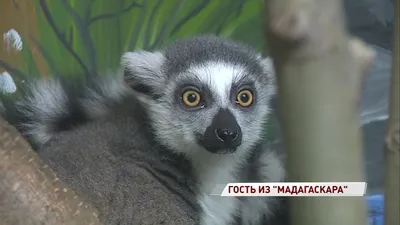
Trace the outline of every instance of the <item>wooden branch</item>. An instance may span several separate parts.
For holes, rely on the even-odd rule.
[[[1,225],[32,225],[36,224],[51,225],[83,224],[98,225],[102,224],[98,221],[96,210],[81,200],[71,191],[66,188],[56,177],[49,167],[46,167],[32,150],[27,142],[22,137],[17,130],[0,118],[0,222]]]
[[[358,106],[362,81],[362,75],[371,63],[373,58],[373,52],[360,40],[349,37],[346,31],[341,0],[266,0],[266,33],[277,75],[279,109],[281,113],[283,132],[288,153],[288,176],[290,181],[299,182],[346,182],[365,181],[362,152],[360,125],[358,115]],[[360,197],[328,197],[302,198],[290,198],[290,216],[291,224],[306,225],[336,225],[340,224],[357,225],[367,225],[367,211],[364,198]]]
[[[385,146],[386,161],[385,176],[385,197],[384,216],[385,225],[389,225],[400,224],[400,156],[400,103],[400,58],[400,21],[400,0],[396,0],[395,7],[394,32],[394,39],[392,65],[391,93],[390,100],[388,131]]]

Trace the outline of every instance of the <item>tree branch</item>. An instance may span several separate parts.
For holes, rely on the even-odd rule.
[[[146,28],[145,32],[145,36],[143,46],[144,49],[148,49],[150,46],[151,29],[154,23],[154,18],[156,15],[156,14],[162,3],[162,0],[157,0],[157,2],[152,11],[150,15],[149,21]]]
[[[0,67],[4,68],[6,71],[14,76],[15,76],[22,80],[26,78],[27,76],[21,71],[16,68],[13,67],[4,61],[0,59]]]
[[[85,21],[89,21],[91,16],[91,10],[93,5],[95,1],[96,0],[86,0],[90,2],[89,3],[86,8],[84,12],[84,17]]]
[[[30,37],[30,39],[35,45],[44,59],[45,59],[54,74],[61,75],[61,72],[56,65],[56,64],[50,55],[47,51],[43,46],[42,44],[32,37]]]
[[[208,4],[209,6],[210,0],[203,0],[201,3],[194,8],[193,7],[192,11],[187,14],[187,15],[180,19],[172,29],[171,31],[171,35],[175,34],[179,29],[189,21],[189,19],[194,17],[198,15]]]
[[[221,15],[223,14],[220,15],[219,24],[217,23],[214,24],[215,28],[215,33],[216,35],[220,35],[227,22],[229,22],[229,20],[232,16],[235,17],[239,17],[243,7],[244,1],[240,0],[241,1],[236,2],[236,4],[231,3],[231,4],[226,5],[226,9],[224,10],[225,14]]]
[[[227,19],[229,19],[231,15],[231,11],[234,11],[235,5],[231,4],[228,7],[227,5],[227,9],[225,13],[219,21],[220,21],[220,24],[216,27],[215,32],[216,35],[220,35],[220,34],[228,21],[230,21]]]
[[[358,102],[360,98],[363,73],[371,62],[373,57],[371,50],[359,40],[350,37],[346,32],[343,14],[342,0],[265,0],[266,6],[266,33],[277,76],[279,109],[281,113],[281,120],[287,152],[287,164],[289,182],[346,182],[365,181],[362,152],[360,124],[358,120]],[[292,225],[336,225],[340,224],[363,225],[367,224],[367,211],[364,197],[354,198],[345,197],[339,198],[300,198],[290,198],[290,219]]]
[[[95,50],[93,42],[91,38],[90,31],[89,32],[88,22],[83,20],[80,16],[72,7],[67,1],[68,0],[61,0],[61,2],[66,9],[68,13],[72,16],[75,23],[86,47],[89,61],[89,66],[88,70],[91,75],[97,75],[97,59]]]
[[[147,7],[148,5],[148,1],[144,0],[143,2],[142,0],[142,7],[135,23],[131,29],[131,30],[129,35],[130,39],[126,46],[124,47],[124,51],[129,51],[133,49],[136,45],[138,41],[144,22],[146,18]]]
[[[237,17],[240,16],[240,15],[243,11],[244,3],[245,5],[245,0],[240,0],[237,11],[236,10],[236,15]]]
[[[64,36],[57,27],[53,18],[51,15],[50,11],[45,0],[39,0],[40,6],[45,17],[47,21],[53,30],[53,31],[57,37],[63,45],[78,63],[81,67],[86,76],[89,76],[90,74],[88,69],[79,56],[73,49],[72,47],[65,38]]]
[[[153,50],[159,46],[162,42],[169,27],[173,24],[177,17],[182,7],[185,3],[187,1],[182,0],[178,5],[176,5],[174,12],[172,15],[170,15],[167,21],[163,23],[162,27],[154,42],[150,45],[149,50]]]
[[[106,19],[118,16],[121,14],[128,12],[135,7],[141,7],[143,6],[135,1],[131,1],[133,2],[128,6],[126,8],[122,9],[119,11],[113,13],[101,14],[93,17],[89,19],[88,24],[89,25],[90,25],[95,22],[102,19]]]
[[[120,17],[116,17],[115,24],[116,22],[116,34],[117,40],[122,40],[121,27],[121,19]],[[118,54],[121,54],[122,52],[122,41],[118,41],[117,46],[117,50]],[[120,0],[117,4],[120,6],[118,7],[123,7],[125,4],[125,0]]]
[[[77,197],[74,192],[64,186],[59,180],[51,169],[43,163],[15,128],[0,118],[0,204],[0,220],[2,225],[27,224],[36,224],[51,225],[84,224],[101,225],[97,217],[98,213],[92,206],[87,204]]]
[[[400,169],[400,95],[400,67],[399,63],[400,59],[400,16],[400,0],[395,0],[395,7],[394,30],[394,37],[392,65],[391,93],[390,100],[389,119],[385,147],[386,162],[385,175],[385,192],[384,221],[385,225],[389,225],[400,224],[400,192],[399,194],[400,186],[400,177],[399,173]]]

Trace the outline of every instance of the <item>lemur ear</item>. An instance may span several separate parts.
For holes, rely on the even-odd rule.
[[[267,78],[268,86],[267,84],[268,92],[272,95],[274,95],[276,92],[276,74],[273,62],[273,59],[270,57],[264,57],[266,58],[262,58],[261,61],[262,65],[267,76]]]
[[[123,69],[124,73],[124,77],[125,83],[129,86],[134,90],[142,94],[150,96],[156,95],[165,80],[161,68],[164,62],[165,58],[162,52],[158,52],[139,51],[135,52],[130,52],[124,53],[121,59],[121,65]]]

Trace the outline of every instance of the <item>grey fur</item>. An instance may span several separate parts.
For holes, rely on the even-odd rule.
[[[180,40],[168,47],[162,52],[151,53],[147,52],[126,53],[122,58],[122,63],[128,73],[126,78],[131,84],[140,83],[149,84],[152,97],[145,96],[141,99],[147,108],[159,142],[177,152],[182,153],[192,162],[195,173],[201,184],[199,198],[202,208],[205,212],[202,218],[203,224],[229,224],[237,211],[246,211],[246,205],[239,209],[239,199],[218,197],[208,195],[218,183],[240,182],[246,178],[238,175],[240,166],[248,163],[248,156],[251,152],[262,139],[265,123],[269,110],[269,101],[274,91],[274,73],[270,59],[262,59],[260,55],[245,46],[232,41],[211,36],[201,36],[187,40]],[[214,116],[221,107],[228,108],[235,116],[243,132],[244,141],[235,154],[229,155],[217,155],[209,153],[196,144],[195,133],[203,133],[210,124]],[[255,105],[251,110],[241,110],[237,108],[226,98],[222,98],[213,90],[213,78],[224,75],[233,76],[228,81],[233,81],[232,85],[253,82],[256,94]],[[212,103],[202,110],[188,112],[181,108],[176,97],[180,86],[188,84],[198,86],[213,93]],[[269,155],[268,159],[276,165],[274,168],[266,167],[264,172],[271,176],[266,181],[282,181],[284,172],[282,166],[278,163],[278,159],[268,149],[262,149],[263,154]],[[257,224],[264,214],[259,212],[258,217],[253,215],[241,215],[243,225]],[[214,66],[220,66],[235,74],[223,74],[213,73]],[[268,199],[263,198],[264,203],[261,211],[267,212]],[[209,74],[199,76],[199,70]],[[253,199],[248,204],[253,204],[257,200]],[[251,211],[257,210],[250,206]]]
[[[111,106],[118,103],[128,94],[130,90],[123,82],[123,76],[117,76],[113,73],[109,72],[99,78],[88,80],[83,88],[78,87],[74,87],[60,79],[32,80],[25,82],[27,86],[22,90],[23,98],[11,104],[4,103],[10,107],[10,112],[6,113],[6,117],[10,120],[17,120],[15,123],[25,136],[36,146],[40,147],[49,141],[59,131],[58,124],[62,118],[67,118],[71,117],[71,107],[79,108],[82,112],[79,115],[88,119],[93,119],[101,118],[108,114]]]
[[[29,88],[32,92],[16,104],[17,108],[25,117],[30,118],[27,122],[20,125],[20,128],[24,130],[24,135],[28,137],[29,140],[33,140],[36,144],[40,145],[49,141],[52,137],[54,131],[53,125],[61,116],[68,116],[69,111],[64,110],[67,108],[68,98],[67,94],[62,87],[60,82],[57,80],[44,81],[38,80],[29,84]]]
[[[275,198],[229,198],[209,195],[216,185],[237,182],[278,182],[284,180],[284,170],[278,154],[267,147],[262,139],[266,120],[269,113],[269,101],[275,90],[272,63],[269,58],[264,59],[251,48],[237,42],[212,36],[200,36],[189,39],[180,40],[161,51],[155,52],[138,51],[126,53],[122,56],[121,64],[125,74],[125,83],[129,85],[134,92],[129,91],[118,76],[115,83],[100,82],[100,89],[109,94],[99,94],[99,88],[84,88],[86,93],[74,99],[83,110],[82,115],[93,121],[63,132],[54,132],[55,122],[62,113],[69,113],[65,103],[71,98],[64,99],[64,87],[54,85],[32,93],[37,97],[30,97],[17,104],[18,112],[31,118],[21,127],[27,127],[26,135],[39,130],[40,136],[29,135],[32,141],[41,144],[40,153],[62,176],[75,189],[87,195],[104,213],[110,224],[115,224],[118,218],[124,221],[139,222],[135,218],[139,211],[148,210],[145,203],[143,207],[126,193],[148,195],[137,180],[117,179],[121,174],[136,172],[129,169],[133,164],[141,163],[156,169],[156,174],[164,169],[174,171],[172,180],[179,185],[175,188],[184,188],[179,193],[186,192],[184,199],[194,197],[201,208],[199,221],[201,225],[227,225],[231,224],[260,225],[273,218],[279,201]],[[228,109],[235,117],[243,132],[243,141],[235,153],[221,155],[209,153],[196,142],[196,134],[203,134],[220,108]],[[181,106],[179,97],[184,86],[194,85],[207,94],[207,105],[199,110],[189,111]],[[231,99],[243,85],[249,85],[253,90],[255,97],[252,107],[248,109],[241,109]],[[45,110],[35,106],[33,114],[26,113],[24,109],[39,102],[44,99],[45,92],[53,94],[44,104],[52,106]],[[121,203],[120,193],[125,193],[125,203]],[[115,204],[105,200],[117,198]],[[184,211],[185,207],[179,205],[177,211]],[[191,215],[194,205],[185,215]],[[174,163],[166,165],[163,159]],[[35,119],[33,115],[41,115],[40,119]],[[101,162],[92,162],[95,158]],[[176,182],[184,180],[186,184]]]
[[[159,146],[149,143],[151,139],[146,138],[149,134],[143,131],[147,125],[140,109],[135,100],[128,98],[123,104],[130,105],[130,109],[125,112],[120,111],[118,115],[95,121],[56,135],[53,139],[40,149],[39,154],[52,168],[56,170],[63,181],[97,207],[105,224],[110,225],[129,225],[174,224],[178,225],[195,224],[197,220],[197,206],[194,195],[194,185],[190,173],[190,164],[180,157],[167,154]]]

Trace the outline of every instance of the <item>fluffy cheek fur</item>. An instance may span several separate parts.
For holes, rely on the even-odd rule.
[[[184,111],[176,108],[176,104],[168,101],[169,98],[163,98],[162,98],[148,105],[149,113],[152,121],[152,125],[156,133],[159,142],[164,145],[172,148],[179,153],[190,154],[191,152],[201,148],[197,142],[196,134],[203,134],[213,119],[209,118],[208,115],[217,113],[212,109],[207,109],[207,113],[193,112]]]
[[[279,202],[276,198],[272,197],[264,198],[266,197],[245,197],[241,203],[240,211],[241,219],[242,224],[250,225],[254,225],[261,224],[262,219],[263,215],[270,216],[274,212],[275,207],[279,207]],[[280,182],[284,181],[285,177],[285,172],[284,167],[281,156],[280,156],[275,152],[268,149],[268,146],[264,146],[263,152],[260,157],[258,161],[259,162],[258,169],[260,173],[260,177],[258,182]]]
[[[231,111],[236,118],[238,123],[242,130],[242,136],[243,134],[241,149],[251,149],[255,144],[261,140],[264,135],[263,133],[265,130],[266,123],[270,112],[270,95],[267,87],[267,92],[261,91],[257,91],[257,96],[255,100],[255,106],[251,109],[247,111],[243,110],[233,109],[232,107]],[[261,85],[256,84],[256,90],[263,90]],[[268,85],[263,85],[266,86],[268,87]]]
[[[231,110],[236,118],[238,123],[242,130],[242,142],[241,149],[250,149],[258,142],[259,142],[262,137],[269,110],[267,104],[263,104],[256,107],[254,111],[248,112],[243,112],[236,110]]]

